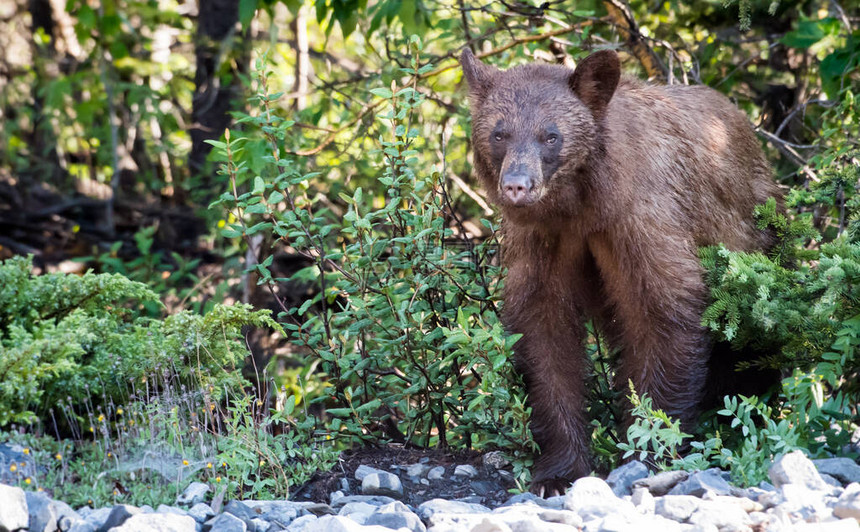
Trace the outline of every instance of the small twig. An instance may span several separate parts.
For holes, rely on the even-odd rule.
[[[454,173],[451,173],[449,177],[460,189],[477,203],[482,209],[485,215],[489,216],[493,214],[493,210],[485,200],[461,178]]]

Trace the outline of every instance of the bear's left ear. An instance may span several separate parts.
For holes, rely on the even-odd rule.
[[[603,50],[592,54],[581,61],[569,78],[569,86],[574,93],[585,105],[591,109],[593,114],[598,117],[602,116],[615,91],[620,79],[620,61],[616,52],[612,50]]]

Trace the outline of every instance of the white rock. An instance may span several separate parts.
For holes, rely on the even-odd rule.
[[[679,522],[686,522],[700,506],[703,502],[699,499],[690,495],[667,495],[662,497],[657,498],[655,502],[655,513],[666,518]]]
[[[641,513],[655,513],[655,499],[648,489],[643,487],[634,488],[631,497],[631,501]]]
[[[470,465],[465,464],[463,465],[458,465],[455,467],[454,476],[464,476],[469,478],[473,478],[478,476],[478,472],[476,468]]]
[[[596,477],[585,477],[577,480],[568,490],[563,498],[563,508],[577,512],[586,523],[595,518],[601,518],[611,515],[621,515],[626,516],[639,515],[631,502],[618,498],[606,482]]]
[[[438,480],[443,478],[445,473],[445,468],[441,466],[437,466],[432,468],[427,474],[427,478],[430,480]]]
[[[833,513],[836,517],[843,518],[853,518],[860,523],[860,483],[855,482],[848,486],[836,502],[833,508]]]
[[[459,530],[469,530],[469,532],[513,532],[509,525],[497,518],[490,516],[482,517],[480,522],[468,528],[464,528]],[[437,532],[434,526],[434,532]]]
[[[146,514],[140,513],[130,517],[120,526],[111,528],[109,532],[196,532],[196,521],[191,517],[187,515],[181,515],[170,513],[158,513]]]
[[[813,463],[799,450],[784,455],[775,460],[769,469],[768,475],[774,485],[778,488],[788,484],[797,484],[813,490],[829,491],[831,489],[820,476]]]
[[[311,515],[305,515],[297,518],[286,528],[287,532],[303,532],[307,526],[317,521],[318,517]]]
[[[442,525],[447,526],[461,524],[465,529],[465,525],[470,524],[473,526],[482,520],[482,514],[489,514],[491,510],[479,504],[443,500],[445,499],[432,499],[421,504],[417,509],[417,514],[429,528],[438,525]]]
[[[203,502],[207,493],[210,491],[210,487],[206,484],[201,482],[193,482],[176,498],[176,504],[191,506],[195,504]]]
[[[422,477],[431,469],[428,465],[421,463],[417,463],[409,465],[405,468],[406,474],[410,477]]]
[[[302,528],[302,532],[391,532],[391,529],[380,526],[367,526],[359,524],[346,517],[327,515],[310,522]]]
[[[0,506],[0,530],[11,530],[22,529],[28,527],[29,521],[29,516],[27,502],[24,491],[19,488],[10,486],[4,484],[0,484],[0,501],[4,501]]]
[[[855,532],[860,530],[860,526],[855,519],[842,519],[842,520],[823,523],[798,523],[792,528],[792,532]]]
[[[704,501],[690,517],[688,521],[692,524],[705,526],[712,525],[719,529],[736,530],[740,530],[744,527],[751,524],[752,522],[748,515],[740,506],[736,505],[713,501]]]

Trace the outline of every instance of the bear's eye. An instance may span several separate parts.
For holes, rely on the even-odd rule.
[[[495,133],[494,133],[493,137],[495,141],[500,142],[503,140],[504,140],[504,136],[501,132],[497,132]]]
[[[556,143],[558,139],[558,136],[554,134],[551,134],[547,136],[546,141],[547,144],[552,145]]]

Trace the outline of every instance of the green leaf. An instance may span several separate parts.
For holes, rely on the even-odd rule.
[[[239,0],[238,12],[239,14],[239,20],[243,28],[247,28],[255,16],[257,8],[257,0]]]
[[[390,99],[394,96],[390,89],[384,88],[375,88],[370,90],[371,93],[382,98],[386,99]]]

